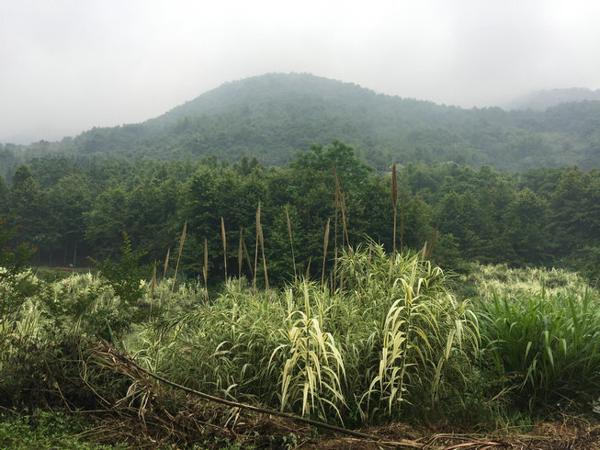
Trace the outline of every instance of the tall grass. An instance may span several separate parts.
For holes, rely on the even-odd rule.
[[[18,398],[36,391],[26,374],[36,372],[37,391],[46,393],[53,378],[46,367],[69,348],[70,337],[90,341],[102,337],[119,345],[146,367],[184,385],[236,400],[261,404],[307,416],[353,425],[446,414],[445,418],[476,417],[480,410],[505,408],[530,409],[584,400],[584,404],[600,396],[600,297],[573,274],[535,269],[516,271],[502,267],[481,267],[478,272],[457,282],[473,284],[473,301],[461,300],[448,289],[448,276],[418,253],[396,252],[389,256],[380,245],[342,249],[333,276],[344,283],[333,290],[326,284],[299,278],[279,290],[256,290],[245,277],[227,280],[221,291],[215,290],[208,302],[206,244],[202,273],[205,282],[176,282],[172,277],[140,282],[141,297],[134,302],[123,301],[100,275],[80,274],[44,285],[32,273],[19,275],[21,284],[0,283],[0,298],[4,299],[0,316],[0,398]],[[257,236],[255,270],[258,264],[260,240]],[[73,373],[59,382],[73,383]]]
[[[544,405],[554,405],[558,402],[567,403],[580,400],[590,401],[600,396],[600,299],[596,293],[588,289],[550,291],[543,289],[536,291],[510,293],[494,291],[484,292],[477,304],[487,353],[491,357],[506,385],[511,391],[516,402],[531,409]]]
[[[149,366],[185,384],[240,400],[259,401],[281,409],[335,421],[365,422],[380,421],[384,417],[399,417],[408,411],[434,405],[450,385],[457,388],[465,382],[457,375],[466,370],[465,361],[477,349],[477,323],[471,316],[468,303],[457,302],[445,288],[443,272],[422,260],[419,255],[396,254],[391,261],[380,246],[372,245],[370,250],[347,250],[338,262],[339,274],[344,274],[347,281],[343,290],[332,291],[323,285],[300,280],[279,292],[265,293],[249,289],[237,282],[228,282],[225,291],[207,304],[198,305],[192,313],[164,313],[161,321],[141,325],[127,341],[127,350],[146,359]],[[369,274],[366,283],[362,274]]]
[[[345,404],[342,386],[345,381],[345,373],[343,357],[333,335],[326,330],[325,318],[323,314],[323,302],[327,301],[325,292],[310,287],[306,281],[300,285],[304,302],[302,310],[294,309],[293,291],[287,291],[288,316],[283,336],[286,342],[278,346],[273,352],[270,362],[272,366],[277,356],[284,358],[283,369],[275,366],[275,370],[280,372],[280,397],[281,409],[299,410],[302,415],[316,415],[327,418],[329,409],[333,411],[341,422],[342,418],[339,406]]]

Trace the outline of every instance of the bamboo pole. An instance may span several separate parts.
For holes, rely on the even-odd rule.
[[[329,240],[330,228],[330,218],[329,218],[326,223],[324,232],[323,251],[322,274],[321,280],[321,284],[324,286],[325,277],[325,273],[327,257],[327,252]]]
[[[227,242],[226,231],[223,217],[222,216],[220,220],[221,226],[221,233],[223,249],[224,267],[224,273],[225,283],[227,283],[228,276],[227,267]]]
[[[292,258],[294,275],[294,278],[296,281],[297,277],[297,271],[295,255],[294,249],[293,238],[292,228],[291,221],[289,213],[289,205],[285,205],[285,210],[287,225],[288,233],[290,244]]]
[[[182,233],[180,239],[178,254],[176,264],[174,277],[172,287],[172,292],[174,292],[177,276],[183,248],[185,241],[187,233],[187,221],[186,221],[183,226]]]

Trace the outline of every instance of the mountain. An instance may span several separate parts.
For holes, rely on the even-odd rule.
[[[545,166],[578,165],[584,168],[600,167],[600,102],[588,102],[561,104],[542,111],[506,111],[500,108],[466,109],[380,94],[356,85],[306,74],[267,74],[224,84],[158,117],[142,123],[108,128],[96,128],[56,143],[41,142],[21,149],[29,156],[58,152],[86,157],[92,155],[124,156],[157,159],[185,159],[212,156],[234,162],[243,156],[254,157],[265,164],[276,165],[288,162],[298,152],[305,151],[313,144],[327,144],[337,139],[353,146],[366,161],[378,168],[386,168],[393,160],[399,163],[452,161],[474,165],[491,165],[501,169],[517,171]]]
[[[507,105],[507,108],[513,110],[524,110],[529,109],[541,111],[545,110],[551,107],[565,103],[581,102],[588,101],[600,101],[600,89],[594,90],[586,88],[567,88],[563,89],[539,90],[516,99]]]

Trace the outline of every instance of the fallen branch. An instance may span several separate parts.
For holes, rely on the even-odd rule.
[[[135,379],[135,375],[131,373],[131,368],[163,384],[196,396],[208,401],[261,414],[279,417],[293,421],[304,423],[322,429],[354,437],[380,446],[396,448],[427,449],[434,449],[432,442],[442,437],[450,438],[450,436],[438,435],[433,437],[425,442],[417,440],[410,440],[406,439],[390,441],[382,439],[375,435],[349,429],[324,422],[284,412],[233,401],[202,392],[177,383],[142,367],[131,358],[119,352],[108,344],[104,344],[102,349],[93,351],[103,362],[112,361],[112,367]],[[437,448],[446,450],[470,448],[493,447],[507,446],[506,443],[476,439],[468,442]],[[128,367],[128,371],[123,371],[123,366]]]
[[[242,409],[261,414],[279,417],[294,421],[308,424],[318,428],[359,438],[380,445],[391,447],[396,447],[415,448],[420,449],[425,448],[425,444],[412,440],[386,441],[374,435],[344,428],[339,426],[333,425],[313,419],[301,417],[288,413],[237,402],[208,394],[179,384],[150,371],[142,367],[129,357],[120,353],[110,346],[106,345],[104,350],[95,350],[94,353],[102,358],[106,363],[107,359],[113,360],[113,367],[118,366],[119,364],[131,367],[149,377],[169,386],[194,395],[208,401],[228,406]],[[126,373],[131,377],[131,373]]]

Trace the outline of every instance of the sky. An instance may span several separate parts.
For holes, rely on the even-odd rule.
[[[600,88],[600,2],[593,0],[415,0],[409,1],[289,0],[0,0],[0,142],[26,143],[42,139],[55,140],[95,127],[139,122],[158,115],[227,81],[270,72],[305,72],[359,84],[382,93],[468,107],[504,104],[532,90],[572,87]]]

